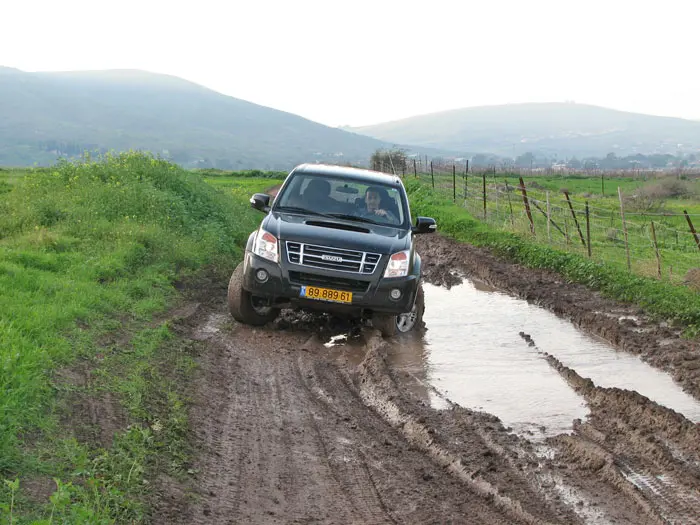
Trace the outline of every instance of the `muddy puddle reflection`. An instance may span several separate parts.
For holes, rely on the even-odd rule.
[[[696,422],[700,421],[700,404],[685,392],[667,375],[649,366],[633,355],[619,351],[607,344],[587,335],[566,321],[543,309],[484,286],[466,280],[461,284],[448,289],[425,284],[427,332],[421,337],[407,337],[391,344],[390,357],[392,367],[415,379],[413,388],[437,408],[444,408],[450,402],[496,415],[517,433],[535,439],[570,432],[574,418],[587,418],[588,409],[584,399],[575,393],[558,373],[550,367],[540,352],[547,352],[599,386],[634,390]],[[520,332],[530,335],[536,346],[528,345]]]

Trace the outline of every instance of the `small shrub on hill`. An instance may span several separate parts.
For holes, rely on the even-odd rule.
[[[629,210],[643,212],[658,213],[665,210],[665,201],[670,199],[687,198],[692,198],[696,197],[696,193],[695,189],[691,183],[674,177],[663,177],[647,184],[636,190],[633,194],[625,196],[625,205]]]

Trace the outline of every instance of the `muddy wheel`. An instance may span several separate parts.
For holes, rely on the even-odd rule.
[[[250,325],[260,326],[272,321],[279,315],[280,310],[263,304],[261,300],[257,298],[247,291],[242,287],[243,277],[243,263],[241,262],[234,271],[231,277],[228,288],[228,304],[229,310],[233,318],[238,322]]]
[[[384,337],[392,337],[400,333],[406,333],[412,331],[416,326],[420,326],[425,308],[424,301],[424,294],[422,284],[419,284],[416,298],[412,310],[409,312],[395,316],[391,315],[375,315],[372,320],[373,326],[379,330]]]

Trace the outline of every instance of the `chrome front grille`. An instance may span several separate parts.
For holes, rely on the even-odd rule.
[[[310,267],[368,275],[374,272],[381,258],[380,254],[322,246],[296,242],[286,241],[287,258],[290,263]]]

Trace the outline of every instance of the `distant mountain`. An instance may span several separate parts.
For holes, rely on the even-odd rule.
[[[528,152],[539,154],[564,156],[603,156],[611,152],[619,155],[700,151],[700,122],[676,118],[655,116],[619,111],[596,106],[571,103],[541,103],[537,104],[519,104],[465,108],[412,117],[400,120],[362,127],[345,127],[344,129],[386,141],[460,151],[477,151],[512,157]]]
[[[188,167],[216,167],[224,169],[288,169],[301,162],[326,161],[368,161],[373,151],[388,145],[375,139],[319,124],[295,115],[224,95],[180,78],[134,70],[85,71],[52,73],[30,73],[0,66],[0,165],[51,164],[60,156],[81,155],[84,150],[113,150],[140,149],[160,154]]]

